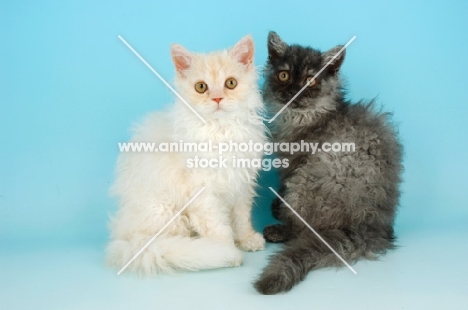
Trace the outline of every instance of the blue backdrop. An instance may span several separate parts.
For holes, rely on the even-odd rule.
[[[172,80],[174,71],[169,52],[170,43],[179,43],[193,51],[206,52],[231,46],[246,34],[252,34],[256,44],[256,65],[264,65],[267,56],[266,43],[267,32],[274,29],[286,42],[305,44],[324,50],[347,42],[354,34],[358,38],[349,46],[343,70],[351,100],[377,98],[385,110],[393,112],[405,148],[403,193],[397,221],[397,234],[403,237],[422,231],[430,231],[437,234],[449,231],[462,231],[465,237],[468,218],[467,164],[468,146],[466,135],[468,131],[467,55],[468,1],[292,1],[282,2],[240,1],[219,3],[215,1],[143,1],[81,1],[1,1],[0,10],[0,253],[24,252],[46,247],[56,249],[73,246],[94,246],[101,251],[107,239],[107,215],[115,210],[115,202],[107,196],[118,151],[117,143],[128,140],[130,126],[148,112],[171,104],[173,95],[116,36],[121,35],[167,80]],[[254,212],[257,229],[271,220],[268,206],[273,196],[266,187],[277,185],[275,173],[262,174],[257,206]],[[466,251],[466,240],[462,247]]]

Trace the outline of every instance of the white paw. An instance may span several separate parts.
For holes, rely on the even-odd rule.
[[[263,250],[265,246],[265,241],[263,237],[260,233],[254,233],[254,234],[246,238],[237,240],[237,243],[238,247],[244,251],[256,251]]]
[[[236,254],[235,256],[228,264],[229,267],[239,267],[243,262],[243,256],[242,252],[237,249],[236,250]]]
[[[243,261],[242,259],[238,259],[238,260],[231,261],[228,266],[229,267],[237,267],[241,266]]]

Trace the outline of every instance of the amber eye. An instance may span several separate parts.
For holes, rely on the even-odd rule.
[[[290,77],[289,72],[287,71],[281,71],[278,73],[278,77],[279,81],[284,82],[288,81]]]
[[[195,84],[195,89],[198,93],[202,93],[201,94],[206,92],[208,88],[207,84],[203,82],[199,82]]]
[[[306,79],[306,84],[307,82],[308,86],[308,87],[312,87],[316,85],[317,83],[316,79],[314,79],[313,78],[312,76],[308,76]],[[313,81],[311,82],[310,82],[311,80],[313,79]],[[309,85],[308,82],[309,83],[309,82],[311,83]]]
[[[229,89],[234,89],[237,85],[237,80],[233,78],[228,78],[225,83],[225,86]]]

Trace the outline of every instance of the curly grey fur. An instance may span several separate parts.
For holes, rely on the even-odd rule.
[[[355,142],[355,152],[319,152],[315,154],[297,153],[293,155],[279,152],[278,156],[289,160],[289,167],[280,171],[282,186],[279,193],[344,259],[351,263],[361,258],[372,259],[394,247],[394,234],[393,225],[400,194],[399,189],[401,170],[402,149],[389,114],[376,111],[373,102],[352,104],[345,100],[338,71],[344,59],[343,53],[319,77],[315,86],[307,89],[278,117],[271,131],[276,142],[296,142],[300,141],[317,142],[321,145],[325,142]],[[312,269],[344,265],[278,198],[272,205],[273,216],[284,223],[265,227],[264,237],[271,242],[286,242],[284,249],[271,257],[268,265],[255,283],[256,290],[264,294],[274,294],[287,291],[304,279]],[[339,47],[323,53],[308,47],[285,44],[275,32],[269,32],[269,57],[265,72],[264,100],[274,112],[278,110],[304,85],[305,78],[316,72],[338,51]],[[278,80],[278,71],[287,70],[291,78],[286,83]]]

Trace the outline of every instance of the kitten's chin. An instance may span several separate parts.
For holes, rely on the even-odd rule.
[[[278,110],[279,111],[287,105],[287,109],[296,110],[304,110],[308,109],[308,107],[303,105],[296,101],[296,100],[290,103],[288,102],[292,99],[291,98],[285,99],[281,99],[275,98],[274,103],[274,108]]]
[[[326,97],[319,99],[311,99],[304,101],[294,101],[287,105],[286,110],[291,113],[297,112],[302,114],[303,113],[324,113],[336,110],[335,109],[335,101],[331,98]],[[276,102],[276,106],[279,110],[283,108],[290,100],[283,102]]]
[[[294,110],[297,109],[302,108],[304,107],[300,106],[300,104],[296,102],[291,102],[289,106],[288,106],[289,108]]]
[[[218,105],[209,110],[206,114],[208,115],[221,116],[224,114],[229,113],[229,111],[225,108],[227,107],[220,105]]]
[[[316,106],[316,101],[315,103],[313,99],[307,99],[309,100],[304,99],[300,100],[296,99],[290,103],[288,102],[292,99],[290,98],[288,99],[283,101],[282,105],[290,104],[287,107],[288,109],[300,111],[304,111],[313,110]]]
[[[216,106],[212,108],[209,111],[203,112],[207,115],[211,115],[209,114],[219,117],[234,117],[239,111],[243,111],[244,110],[240,109],[238,104],[226,103],[228,104],[221,104]]]
[[[284,102],[275,101],[274,103],[270,104],[270,109],[269,107],[270,112],[275,113],[276,113],[283,109],[283,112],[287,112],[291,113],[298,112],[304,112],[310,109],[310,107],[306,107],[302,106],[296,102],[292,102],[288,105],[287,106],[288,101]],[[286,105],[286,109],[283,108],[285,108]]]
[[[237,111],[233,111],[225,107],[221,106],[217,106],[209,109],[205,109],[202,111],[198,111],[198,112],[206,121],[213,120],[229,119],[233,118]]]

